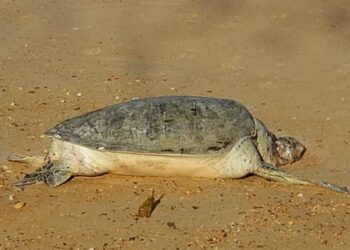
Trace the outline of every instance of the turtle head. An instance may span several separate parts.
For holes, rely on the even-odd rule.
[[[275,154],[276,164],[280,166],[290,164],[300,159],[303,155],[306,150],[305,146],[292,137],[280,137],[276,139],[275,144],[275,150],[276,148]]]

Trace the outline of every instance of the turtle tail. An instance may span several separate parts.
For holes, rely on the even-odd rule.
[[[7,160],[13,162],[17,162],[27,164],[34,167],[38,168],[44,165],[48,162],[46,156],[23,156],[15,154],[10,154],[9,156],[8,154]]]
[[[329,182],[320,181],[308,180],[294,175],[285,171],[265,162],[264,161],[263,165],[256,170],[255,169],[254,174],[269,180],[286,183],[288,184],[307,185],[314,185],[329,189],[337,192],[350,194],[350,190],[346,187],[340,187],[334,184],[328,183]]]
[[[37,183],[38,182],[43,182],[50,186],[51,187],[55,187],[67,181],[72,175],[71,171],[69,171],[69,168],[64,165],[57,163],[52,162],[48,162],[42,167],[38,169],[31,173],[27,174],[19,181],[15,183],[14,184],[15,187],[22,188],[25,186]]]

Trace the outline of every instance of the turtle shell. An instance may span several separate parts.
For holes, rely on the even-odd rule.
[[[219,153],[230,149],[242,137],[251,136],[256,132],[253,118],[249,111],[241,104],[233,100],[204,97],[180,96],[163,96],[129,101],[111,106],[66,120],[49,130],[45,134],[65,141],[95,149],[115,151],[124,151],[144,153],[197,154]]]

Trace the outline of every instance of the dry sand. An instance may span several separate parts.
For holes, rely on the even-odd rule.
[[[0,249],[256,249],[350,249],[350,197],[314,187],[289,186],[254,177],[231,181],[124,177],[109,175],[92,178],[76,178],[58,188],[50,188],[44,185],[33,185],[22,191],[14,190],[10,185],[26,173],[32,171],[31,167],[6,162],[8,153],[42,154],[50,144],[49,140],[39,137],[45,130],[66,118],[136,97],[146,97],[164,95],[200,95],[231,98],[242,102],[273,131],[286,135],[293,135],[309,147],[305,156],[299,163],[288,166],[288,170],[308,178],[327,180],[345,186],[350,186],[350,1],[206,1],[174,0],[114,1],[110,0],[48,1],[3,0],[0,4],[0,136],[1,140],[0,171]],[[150,218],[136,220],[131,215],[150,194],[152,189],[165,196]]]

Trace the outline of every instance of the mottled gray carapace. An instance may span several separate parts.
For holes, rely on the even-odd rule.
[[[130,101],[111,106],[64,121],[45,133],[49,136],[53,136],[62,140],[92,148],[119,151],[127,151],[145,153],[197,154],[217,153],[228,150],[241,138],[255,134],[255,127],[253,118],[247,109],[239,103],[233,100],[202,97],[180,96],[164,96]]]

